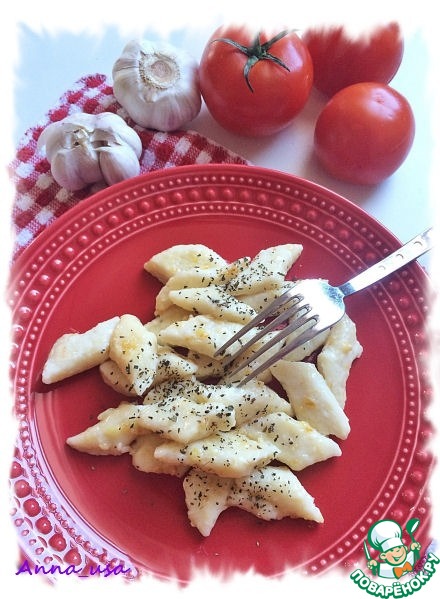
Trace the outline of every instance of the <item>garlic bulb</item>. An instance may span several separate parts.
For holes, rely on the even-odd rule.
[[[162,131],[170,131],[180,128],[197,116],[201,108],[201,96],[198,78],[198,62],[186,52],[176,48],[166,42],[156,43],[145,40],[133,40],[125,46],[121,55],[113,67],[113,92],[116,99],[138,125]]]
[[[136,176],[140,171],[139,159],[142,152],[142,145],[139,135],[118,115],[108,112],[98,114],[76,113],[68,116],[60,121],[52,123],[45,128],[39,138],[37,146],[39,151],[45,145],[46,155],[51,167],[52,175],[59,185],[71,191],[76,191],[90,184],[103,181],[108,185]]]

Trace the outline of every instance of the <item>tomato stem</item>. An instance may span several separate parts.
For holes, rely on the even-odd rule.
[[[268,60],[273,62],[290,72],[290,70],[287,65],[282,62],[279,58],[269,52],[272,45],[287,35],[290,31],[286,30],[281,32],[266,42],[262,44],[260,40],[260,31],[257,35],[252,45],[248,47],[241,44],[229,38],[218,38],[213,40],[212,42],[223,42],[231,45],[246,55],[248,59],[245,64],[243,71],[244,76],[248,87],[253,94],[254,91],[249,79],[249,74],[254,65],[261,60]]]

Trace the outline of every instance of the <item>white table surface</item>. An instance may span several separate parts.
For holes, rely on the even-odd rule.
[[[326,100],[315,90],[301,114],[282,132],[269,138],[251,139],[229,133],[214,121],[204,104],[199,115],[188,127],[216,141],[257,165],[276,169],[303,177],[323,185],[352,200],[388,228],[403,242],[428,227],[434,219],[431,191],[432,177],[434,173],[434,98],[432,92],[432,58],[426,29],[422,24],[409,28],[402,14],[402,22],[405,29],[405,50],[401,67],[391,84],[408,99],[413,109],[416,122],[416,136],[410,153],[403,165],[387,180],[376,186],[363,186],[347,184],[328,176],[317,163],[313,155],[313,130],[316,119]],[[37,22],[24,18],[17,21],[18,56],[14,71],[14,116],[13,141],[16,145],[26,129],[39,121],[67,89],[83,75],[99,72],[111,77],[112,66],[127,41],[136,36],[152,39],[163,38],[180,47],[185,47],[198,59],[209,36],[219,23],[237,21],[226,13],[210,16],[205,7],[204,16],[183,27],[159,25],[139,29],[136,20],[122,28],[111,23],[101,26],[97,34],[91,31],[90,21],[82,30],[66,17],[65,24],[51,31],[43,29]],[[426,267],[430,264],[430,258],[426,255],[420,261]]]

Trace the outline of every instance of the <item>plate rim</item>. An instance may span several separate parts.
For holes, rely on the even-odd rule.
[[[398,237],[375,217],[367,212],[353,200],[323,185],[300,176],[272,168],[246,164],[237,164],[210,163],[206,164],[183,165],[168,167],[144,173],[102,189],[81,200],[76,204],[54,219],[16,256],[11,265],[11,273],[15,272],[21,263],[26,261],[36,246],[37,242],[41,243],[57,229],[68,223],[77,213],[92,207],[95,202],[107,197],[110,193],[116,195],[122,190],[128,192],[142,183],[147,184],[157,179],[174,175],[196,175],[210,170],[214,174],[234,174],[246,176],[251,175],[282,179],[286,182],[296,183],[330,196],[337,203],[342,203],[380,229],[388,238],[389,242],[395,244],[396,249],[401,245]],[[416,261],[415,264],[423,271],[424,275],[428,276],[426,272]],[[11,282],[9,277],[8,288]]]
[[[209,171],[217,174],[226,172],[246,175],[249,174],[258,175],[270,178],[280,178],[315,190],[328,196],[337,203],[348,205],[350,210],[361,215],[363,219],[371,223],[372,227],[380,229],[381,234],[385,236],[388,244],[399,248],[400,244],[396,236],[377,220],[352,201],[318,184],[309,181],[303,178],[272,169],[245,165],[237,165],[212,164],[208,165],[188,165],[164,169],[144,174],[132,179],[128,187],[126,181],[111,187],[112,195],[118,195],[121,190],[133,189],[142,184],[146,184],[162,177],[168,177]],[[77,215],[92,208],[93,204],[108,197],[109,188],[98,192],[83,200],[53,221],[15,260],[12,268],[8,290],[14,285],[16,276],[20,273],[23,267],[32,257],[38,247],[49,242],[59,229],[67,226],[70,220]],[[409,266],[424,281],[428,281],[428,275],[417,262]]]

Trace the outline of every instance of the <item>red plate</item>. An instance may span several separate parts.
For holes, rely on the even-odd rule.
[[[166,578],[189,581],[195,568],[223,574],[252,570],[271,577],[293,569],[316,574],[341,564],[351,570],[357,562],[365,567],[362,545],[370,525],[385,516],[396,520],[403,526],[414,515],[422,521],[417,536],[424,547],[428,542],[429,514],[426,490],[432,460],[426,444],[432,428],[423,416],[430,392],[425,370],[427,347],[424,330],[427,307],[427,277],[416,263],[381,284],[347,299],[347,309],[357,326],[364,353],[351,370],[346,410],[353,430],[342,446],[342,456],[310,467],[298,476],[323,513],[326,523],[319,525],[291,519],[267,523],[235,508],[222,513],[209,538],[204,538],[188,523],[181,481],[173,477],[143,474],[132,468],[129,457],[93,457],[67,448],[64,440],[95,422],[100,411],[121,401],[103,383],[95,370],[48,387],[41,383],[41,370],[53,342],[66,331],[83,331],[109,317],[128,312],[150,320],[159,284],[142,269],[145,259],[175,243],[205,243],[229,260],[257,253],[262,247],[291,242],[303,243],[304,251],[294,268],[296,277],[327,277],[336,285],[399,246],[395,237],[354,204],[313,183],[277,172],[248,166],[204,165],[169,169],[126,181],[81,202],[42,233],[15,263],[8,296],[13,310],[13,379],[18,423],[17,447],[11,477],[14,504],[13,517],[22,550],[37,564],[71,566],[85,574],[98,565],[130,570],[128,577],[147,571]]]

